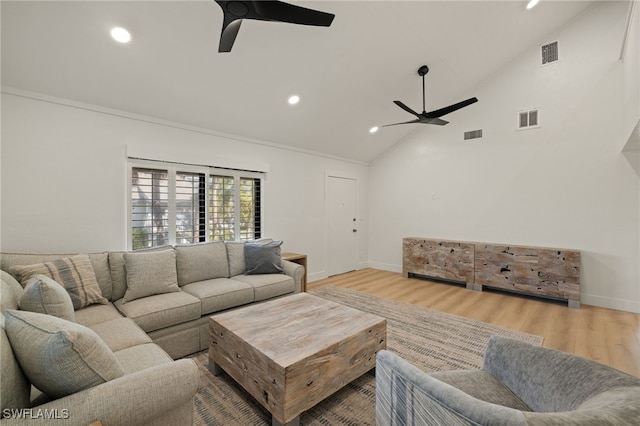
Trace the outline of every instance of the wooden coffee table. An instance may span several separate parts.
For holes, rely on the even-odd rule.
[[[210,330],[209,369],[215,376],[225,371],[271,413],[273,425],[299,424],[299,415],[374,367],[378,350],[386,349],[386,319],[373,314],[367,313],[305,293],[293,295],[210,316]]]

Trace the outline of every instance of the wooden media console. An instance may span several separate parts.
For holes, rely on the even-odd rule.
[[[409,237],[403,239],[403,276],[408,277],[415,275],[462,283],[472,290],[481,291],[483,286],[527,294],[567,300],[570,308],[580,308],[580,251],[574,250],[485,243],[441,240]]]

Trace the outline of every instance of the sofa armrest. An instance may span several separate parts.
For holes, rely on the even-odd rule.
[[[161,424],[163,420],[172,419],[176,412],[189,417],[180,419],[179,424],[191,424],[194,396],[198,390],[200,374],[197,366],[193,360],[184,359],[160,365],[136,372],[85,390],[32,408],[30,413],[25,411],[26,419],[6,418],[2,420],[3,425],[44,425],[85,426],[98,420],[105,426],[132,426],[156,423]]]
[[[285,260],[282,261],[283,266],[283,270],[285,274],[293,278],[295,284],[294,293],[298,293],[302,291],[302,282],[305,271],[305,269],[303,266],[293,262]]]
[[[445,424],[466,425],[488,424],[495,425],[527,425],[523,415],[519,410],[493,404],[474,398],[460,390],[425,373],[393,353],[386,350],[378,351],[376,362],[376,421],[379,426],[412,424],[419,425],[441,425]]]

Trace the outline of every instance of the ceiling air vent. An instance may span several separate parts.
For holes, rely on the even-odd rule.
[[[483,134],[483,130],[481,129],[477,130],[476,130],[464,132],[464,140],[469,140],[473,139],[482,138]]]
[[[542,59],[541,65],[547,65],[559,61],[558,50],[558,42],[556,41],[551,43],[547,44],[541,46],[541,61]]]
[[[530,109],[532,110],[520,111],[518,115],[518,129],[524,129],[535,128],[539,127],[539,109]]]

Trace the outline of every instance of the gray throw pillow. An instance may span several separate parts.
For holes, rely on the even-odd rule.
[[[81,325],[48,315],[24,311],[6,310],[5,315],[5,330],[15,355],[25,374],[32,384],[51,398],[60,398],[123,376],[124,370],[114,354],[95,332]]]
[[[282,241],[272,241],[267,243],[254,243],[246,242],[244,248],[246,267],[246,275],[266,274],[279,273],[283,273],[281,250]]]
[[[52,279],[44,275],[38,274],[30,278],[27,282],[23,293],[19,302],[19,306],[21,310],[51,315],[70,321],[75,322],[75,316],[73,304],[70,296],[64,287]]]
[[[174,249],[168,249],[170,250],[145,252],[129,252],[124,254],[126,273],[127,289],[124,295],[123,302],[129,302],[141,298],[154,295],[180,291],[177,281],[176,258],[176,254]]]

